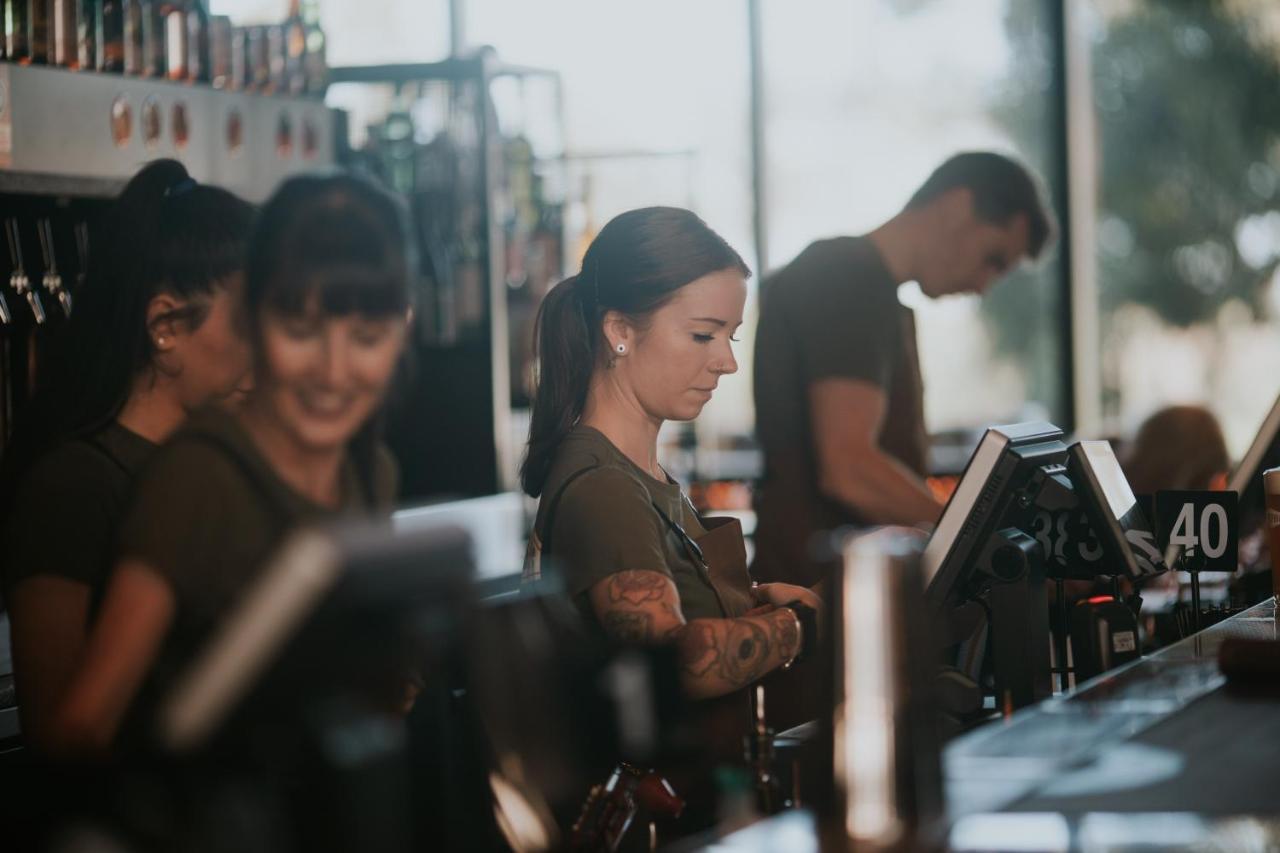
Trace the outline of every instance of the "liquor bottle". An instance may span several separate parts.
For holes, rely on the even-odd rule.
[[[97,30],[98,41],[97,47],[98,70],[107,72],[119,73],[124,70],[124,15],[123,0],[101,0],[97,8],[98,15]]]
[[[232,41],[233,32],[230,17],[218,15],[210,17],[208,29],[209,37],[209,79],[214,88],[227,88],[231,87],[233,46]]]
[[[283,25],[269,25],[265,28],[268,53],[268,81],[265,92],[279,94],[286,92],[286,81],[285,77],[286,65],[285,31]]]
[[[270,57],[267,33],[266,27],[260,26],[248,27],[247,42],[247,64],[246,73],[248,84],[246,88],[252,91],[263,92],[268,90],[270,82]]]
[[[235,91],[245,90],[250,87],[250,64],[249,29],[242,27],[233,27],[230,34],[230,63],[228,88]]]
[[[49,0],[48,6],[49,64],[75,69],[79,67],[79,53],[77,43],[77,22],[78,0]]]
[[[189,78],[188,58],[190,54],[188,46],[188,33],[185,7],[177,3],[165,3],[163,7],[165,26],[166,75],[170,80],[183,81]]]
[[[144,41],[149,45],[148,76],[166,79],[168,72],[167,17],[173,4],[167,0],[146,0],[148,9],[144,23],[146,30]]]
[[[317,0],[302,0],[301,9],[306,44],[304,62],[305,90],[309,95],[323,96],[328,84],[328,76],[325,35],[320,25],[319,8]]]
[[[49,9],[48,0],[27,0],[27,10],[26,19],[27,29],[28,61],[33,64],[44,64],[48,62],[49,35],[48,30],[48,21]]]
[[[147,20],[150,13],[149,4],[141,0],[123,0],[123,22],[124,74],[135,76],[148,76],[150,69],[151,47],[147,40],[150,30]]]
[[[288,16],[282,25],[285,60],[283,91],[293,95],[300,95],[305,89],[304,63],[306,50],[306,38],[299,0],[291,0]]]
[[[4,34],[6,45],[6,58],[11,61],[28,62],[30,57],[27,18],[28,11],[27,0],[3,0],[4,24]]]
[[[90,70],[97,68],[96,56],[97,52],[97,26],[96,3],[92,0],[77,0],[77,62],[80,68]]]
[[[190,82],[201,83],[208,83],[211,79],[209,34],[208,30],[209,14],[203,0],[186,0],[185,16],[187,32],[187,78]]]

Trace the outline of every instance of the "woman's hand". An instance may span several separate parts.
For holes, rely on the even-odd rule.
[[[782,583],[757,584],[753,589],[753,593],[758,603],[776,606],[780,606],[794,602],[798,602],[817,611],[821,614],[823,607],[822,600],[812,590],[800,586]]]

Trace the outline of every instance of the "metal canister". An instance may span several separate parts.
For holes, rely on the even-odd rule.
[[[885,850],[927,850],[939,846],[942,835],[942,803],[940,749],[933,689],[936,655],[929,638],[921,563],[924,535],[908,528],[885,528],[845,540],[841,567],[827,592],[833,666],[830,738],[833,788],[823,807],[823,836],[830,849]]]

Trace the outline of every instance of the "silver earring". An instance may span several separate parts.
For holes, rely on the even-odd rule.
[[[626,346],[623,342],[616,345],[616,351],[620,354],[625,354],[626,350]]]
[[[156,346],[163,346],[165,342],[165,338],[163,336],[156,338]]]

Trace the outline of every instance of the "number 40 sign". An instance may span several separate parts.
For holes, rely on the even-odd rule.
[[[1238,565],[1238,494],[1233,491],[1169,491],[1157,493],[1155,511],[1158,540],[1168,545],[1179,563],[1171,568],[1195,572],[1235,572]]]

